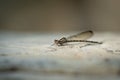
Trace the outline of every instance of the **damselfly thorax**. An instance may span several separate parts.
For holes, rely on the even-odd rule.
[[[85,40],[93,36],[93,32],[91,31],[84,31],[86,32],[79,33],[75,35],[70,36],[66,38],[67,37],[64,37],[58,40],[54,40],[54,43],[59,46],[63,46],[65,44],[63,43],[74,42],[85,42],[89,43],[102,44],[102,42],[94,41]]]

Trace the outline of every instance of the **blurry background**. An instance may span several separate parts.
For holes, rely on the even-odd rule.
[[[119,31],[120,29],[120,0],[0,0],[0,30],[6,30],[25,31],[37,31],[41,32],[42,31],[46,32],[51,31],[72,31],[87,30],[106,31]]]

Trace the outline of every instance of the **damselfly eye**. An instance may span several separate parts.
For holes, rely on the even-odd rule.
[[[55,43],[58,43],[58,40],[54,40]]]
[[[59,46],[63,44],[58,40],[54,40],[54,43]]]

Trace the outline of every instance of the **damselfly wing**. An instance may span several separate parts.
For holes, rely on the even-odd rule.
[[[93,31],[84,31],[86,32],[78,33],[78,34],[67,37],[67,40],[84,40],[88,39],[93,36]]]

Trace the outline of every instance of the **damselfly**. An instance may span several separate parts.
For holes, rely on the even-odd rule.
[[[79,33],[75,35],[70,36],[66,38],[67,37],[64,37],[58,40],[54,40],[54,43],[59,46],[63,46],[65,44],[63,43],[74,42],[85,42],[89,43],[102,44],[102,42],[94,41],[85,40],[93,36],[93,31],[84,31],[86,32]]]

